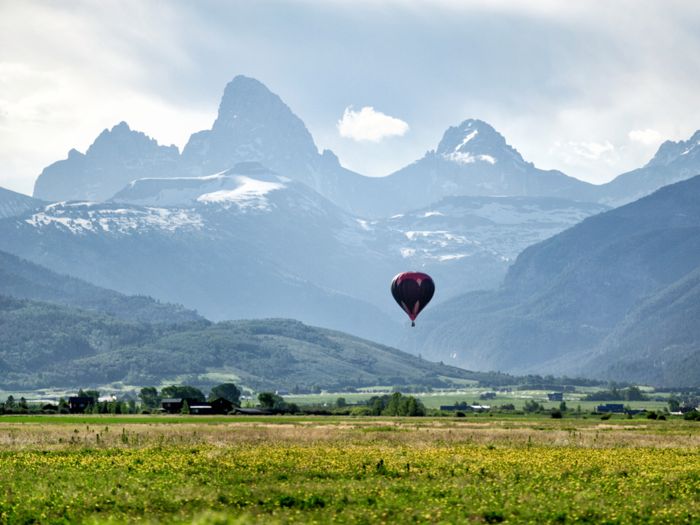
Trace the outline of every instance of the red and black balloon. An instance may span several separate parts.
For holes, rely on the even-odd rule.
[[[415,326],[415,320],[417,316],[429,302],[433,296],[435,291],[435,286],[431,277],[426,274],[418,272],[405,272],[396,276],[391,283],[391,291],[393,296],[396,301],[408,315],[412,321],[412,326]]]

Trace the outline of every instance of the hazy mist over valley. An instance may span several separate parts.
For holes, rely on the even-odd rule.
[[[506,59],[523,89],[486,94],[501,78],[483,64],[495,50],[464,60],[483,76],[467,82],[448,76],[420,84],[401,68],[395,87],[382,75],[370,89],[354,63],[347,66],[358,75],[356,87],[338,86],[329,80],[337,66],[319,64],[301,89],[293,72],[272,73],[261,51],[257,63],[239,57],[221,63],[218,49],[201,67],[200,89],[186,81],[178,94],[154,81],[140,99],[123,86],[127,104],[105,109],[98,123],[88,116],[95,103],[87,96],[84,109],[35,133],[52,134],[65,150],[58,157],[49,139],[12,147],[14,158],[1,166],[0,207],[0,387],[28,388],[116,383],[134,386],[169,382],[208,385],[225,376],[257,390],[279,384],[353,386],[393,383],[446,385],[451,381],[498,381],[502,375],[547,374],[669,386],[700,386],[700,117],[684,90],[673,88],[694,109],[684,112],[664,101],[665,121],[654,112],[633,120],[621,93],[610,87],[608,107],[584,118],[573,94],[551,93]],[[405,270],[430,274],[437,292],[413,328],[388,291],[392,278]],[[0,92],[2,130],[15,125],[31,138],[23,119],[39,118],[35,109],[18,118],[24,98]],[[54,156],[32,175],[20,175],[21,160],[48,147]],[[18,93],[31,73],[1,64]],[[181,145],[164,145],[154,131],[177,127]],[[468,17],[477,12],[448,3],[434,9]],[[586,138],[561,116],[568,110],[579,116]],[[328,105],[340,110],[332,125],[318,124]],[[161,58],[155,62],[195,68],[185,59]],[[147,110],[151,95],[173,107]],[[389,167],[383,173],[362,171],[370,163]],[[380,52],[373,69],[392,62]],[[580,23],[583,32],[592,30],[588,13]],[[407,11],[393,5],[398,17],[412,19]],[[448,31],[445,43],[465,43]],[[610,141],[595,133],[610,125]],[[2,7],[21,19],[23,10]],[[57,129],[82,130],[62,137]],[[635,107],[647,104],[638,91]],[[325,17],[341,16],[335,5]],[[292,2],[303,14],[310,6]],[[528,103],[541,109],[527,113]],[[343,94],[346,106],[333,99]]]

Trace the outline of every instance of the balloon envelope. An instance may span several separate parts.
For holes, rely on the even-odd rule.
[[[394,278],[391,284],[391,291],[393,296],[396,301],[408,315],[413,322],[417,316],[429,302],[433,296],[435,291],[435,286],[431,277],[426,274],[418,272],[406,272],[398,275]]]

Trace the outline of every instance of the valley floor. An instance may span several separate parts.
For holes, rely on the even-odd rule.
[[[700,423],[673,418],[663,421],[588,418],[555,420],[543,416],[474,419],[273,417],[265,419],[239,417],[67,416],[0,416],[0,523],[193,523],[197,524],[262,523],[690,523],[700,519]]]

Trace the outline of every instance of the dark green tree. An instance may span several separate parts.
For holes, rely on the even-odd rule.
[[[186,415],[190,414],[190,411],[189,406],[186,400],[184,400],[183,403],[180,413],[184,415]]]
[[[372,415],[375,416],[380,416],[384,410],[385,408],[383,403],[381,399],[377,398],[374,403],[372,410]]]
[[[93,399],[93,404],[97,404],[100,396],[100,392],[96,390],[89,390],[83,391],[81,388],[78,393],[78,397],[89,397]]]
[[[209,400],[212,401],[217,399],[222,398],[226,399],[236,405],[240,405],[240,400],[241,390],[233,383],[225,383],[214,387],[211,391],[209,396]]]
[[[560,403],[559,408],[559,409],[561,412],[565,412],[567,411],[567,407],[566,402],[562,400]]]
[[[342,397],[338,397],[336,401],[336,406],[339,408],[343,408],[347,406],[346,399]]]
[[[630,401],[641,400],[646,400],[647,398],[643,393],[639,387],[635,386],[628,386],[626,393],[626,399]]]
[[[535,412],[543,408],[542,407],[542,406],[534,400],[530,399],[525,401],[523,408],[524,412]]]
[[[28,405],[26,399],[23,397],[21,397],[19,404],[19,408],[26,409],[28,409]]]
[[[197,401],[204,402],[206,398],[201,390],[195,387],[189,386],[167,386],[161,390],[161,394],[162,398],[187,398],[196,399]]]
[[[155,387],[143,387],[138,395],[141,400],[143,406],[147,408],[156,408],[160,405],[161,397]]]
[[[13,396],[11,395],[9,395],[5,403],[5,407],[9,409],[14,408],[16,404],[16,403]]]
[[[270,409],[274,408],[275,402],[274,397],[276,396],[271,392],[260,392],[257,397],[262,409]]]
[[[394,416],[400,415],[399,410],[400,405],[402,396],[401,392],[393,392],[392,396],[388,406],[384,412],[385,415]]]
[[[668,399],[668,407],[671,412],[678,412],[680,409],[680,403],[677,399],[673,398],[669,398],[671,399]]]

